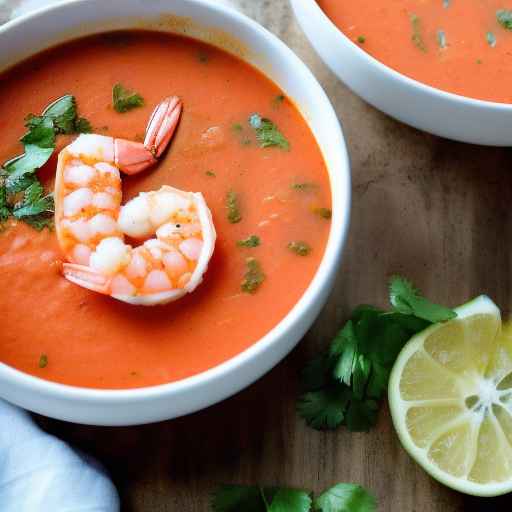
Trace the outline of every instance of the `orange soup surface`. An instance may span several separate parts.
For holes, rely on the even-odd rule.
[[[319,5],[335,24],[352,40],[376,59],[409,77],[446,91],[474,98],[512,104],[512,9],[508,9],[502,0],[377,0],[363,2],[355,2],[351,0],[318,0]]]
[[[310,283],[321,261],[330,228],[330,193],[328,175],[316,141],[296,108],[273,83],[247,64],[222,50],[185,38],[147,32],[132,32],[96,36],[54,48],[6,72],[0,79],[0,158],[3,163],[23,151],[19,139],[25,132],[24,119],[29,113],[40,114],[50,102],[68,93],[76,97],[79,114],[89,120],[95,133],[141,141],[152,108],[165,97],[176,93],[183,100],[184,110],[174,139],[164,158],[153,168],[137,176],[123,177],[123,198],[124,202],[142,191],[156,190],[165,184],[187,191],[202,192],[211,210],[217,231],[216,249],[203,282],[195,292],[172,304],[150,307],[132,306],[68,283],[61,275],[62,257],[54,231],[37,231],[24,222],[8,219],[0,233],[0,265],[2,326],[0,332],[0,362],[43,378],[72,385],[101,388],[127,388],[154,385],[182,379],[216,366],[246,349],[271,330],[292,308]],[[255,113],[271,120],[289,143],[289,147],[263,147],[248,119]],[[112,108],[112,87],[118,82],[142,95],[145,105],[121,114]],[[254,293],[243,293],[241,285],[250,257],[257,259],[266,278]],[[56,152],[38,174],[47,191],[53,188],[57,152],[73,140],[71,135],[58,135]],[[231,190],[237,194],[241,221],[229,223],[226,197]],[[236,245],[253,234],[262,242],[257,248]],[[309,252],[297,255],[297,243],[289,249],[290,242],[306,242]]]

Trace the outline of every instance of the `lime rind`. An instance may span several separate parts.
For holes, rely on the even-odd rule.
[[[479,483],[468,479],[467,475],[462,477],[455,476],[443,470],[434,462],[430,460],[428,447],[419,447],[413,440],[407,427],[406,419],[407,413],[413,402],[405,400],[401,397],[400,383],[404,368],[413,355],[423,349],[424,341],[433,333],[446,324],[435,324],[413,337],[402,350],[395,363],[390,378],[388,392],[391,415],[396,432],[404,448],[410,455],[428,474],[441,483],[453,489],[466,494],[483,497],[490,497],[497,496],[512,492],[512,477],[502,482]],[[489,315],[494,316],[501,327],[501,315],[499,309],[489,297],[482,295],[456,309],[457,317],[454,321],[463,320],[475,315]],[[458,399],[451,398],[436,400],[439,404],[444,403],[464,407],[463,392]],[[478,429],[472,426],[467,414],[463,413],[453,421],[454,425],[466,421],[470,429],[476,430],[478,436]],[[512,455],[512,448],[507,441],[508,448]]]

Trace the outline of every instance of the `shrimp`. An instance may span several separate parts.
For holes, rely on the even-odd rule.
[[[120,171],[126,174],[136,174],[155,164],[170,141],[181,114],[181,101],[174,97],[165,100],[157,106],[150,120],[143,144],[94,134],[82,135],[59,153],[55,189],[55,223],[58,240],[67,262],[63,264],[63,276],[74,284],[134,305],[149,305],[164,304],[177,299],[194,290],[200,284],[214,250],[216,235],[211,215],[202,194],[182,191],[166,185],[157,191],[143,192],[122,206],[122,192]],[[135,247],[125,242],[125,235],[140,244]]]

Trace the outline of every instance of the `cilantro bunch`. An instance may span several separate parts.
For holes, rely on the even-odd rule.
[[[308,512],[312,511],[325,512],[375,512],[376,508],[375,498],[367,491],[359,485],[347,483],[339,483],[325,491],[316,498],[312,498],[311,494],[303,490],[286,488],[232,485],[226,485],[219,488],[213,496],[212,507],[215,512]]]
[[[56,138],[58,134],[86,133],[91,131],[90,123],[86,119],[77,117],[75,97],[66,95],[49,105],[40,116],[28,115],[25,120],[25,125],[28,131],[20,140],[24,146],[24,153],[4,163],[0,170],[0,224],[8,220],[11,216],[24,221],[38,230],[52,226],[54,209],[53,194],[45,194],[43,187],[36,174],[37,170],[47,162],[55,150]]]
[[[344,423],[350,431],[367,431],[377,422],[378,402],[386,392],[391,369],[400,351],[410,338],[432,324],[449,320],[457,316],[453,310],[431,303],[407,280],[395,275],[391,279],[389,288],[391,311],[384,311],[372,306],[363,305],[356,308],[348,321],[335,337],[326,353],[312,360],[302,372],[302,387],[305,392],[299,399],[297,408],[299,413],[306,421],[308,425],[316,429],[333,429]]]

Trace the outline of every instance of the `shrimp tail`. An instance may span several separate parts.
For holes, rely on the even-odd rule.
[[[174,133],[179,121],[182,109],[182,101],[176,96],[172,96],[167,98],[157,105],[150,118],[146,131],[145,139],[143,144],[137,142],[120,139],[114,139],[114,157],[115,163],[123,173],[130,175],[136,174],[155,164],[167,147]]]
[[[110,294],[110,285],[111,279],[103,274],[99,273],[87,266],[69,263],[64,263],[62,270],[64,277],[69,281],[84,288],[103,294]]]
[[[168,145],[176,129],[182,110],[182,102],[176,95],[165,99],[156,107],[151,116],[147,126],[144,144],[145,148],[148,149],[155,158],[159,158]]]

